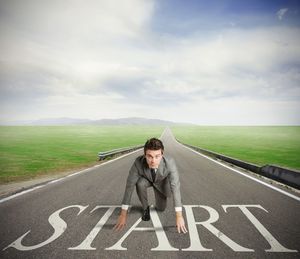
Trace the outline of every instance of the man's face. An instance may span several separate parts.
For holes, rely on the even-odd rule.
[[[149,168],[158,168],[159,165],[162,158],[162,151],[161,149],[159,150],[146,150],[146,154],[145,155]]]

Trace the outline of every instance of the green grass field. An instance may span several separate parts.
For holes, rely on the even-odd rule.
[[[142,144],[150,137],[160,137],[165,127],[161,126],[51,126],[1,126],[0,131],[0,183],[29,179],[39,175],[51,174],[84,168],[99,163],[97,155],[99,151],[103,151]],[[260,165],[273,164],[300,170],[300,127],[215,127],[193,126],[172,126],[171,128],[176,138],[182,142],[227,155],[239,159]]]
[[[267,126],[261,127],[257,126],[243,127],[234,127],[228,126],[224,127],[204,126],[191,126],[187,127],[183,126],[170,127],[177,139],[184,143],[210,150],[219,153],[248,162],[254,163],[261,166],[267,164],[273,164],[293,169],[300,169],[300,126]]]
[[[160,137],[164,129],[163,126],[152,127],[146,126],[0,126],[0,183],[5,183],[13,181],[29,179],[39,175],[55,173],[90,166],[99,163],[97,155],[99,151],[103,151],[142,144],[150,137]]]

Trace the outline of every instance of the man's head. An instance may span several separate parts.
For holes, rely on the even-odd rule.
[[[158,168],[159,165],[164,151],[164,147],[162,141],[156,138],[152,138],[148,140],[147,141],[144,146],[144,154],[146,158],[148,166],[151,168]]]

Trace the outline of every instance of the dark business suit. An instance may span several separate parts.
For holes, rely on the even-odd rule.
[[[177,168],[175,162],[173,158],[163,156],[161,160],[158,168],[156,174],[155,181],[153,182],[150,169],[147,163],[146,159],[144,155],[143,155],[136,158],[129,172],[122,204],[129,205],[134,188],[136,186],[137,193],[140,200],[144,209],[148,206],[147,193],[147,187],[153,186],[155,195],[156,203],[156,207],[160,210],[164,210],[166,206],[167,197],[169,197],[173,194],[174,207],[181,207],[182,205],[181,201],[180,186],[179,176]]]

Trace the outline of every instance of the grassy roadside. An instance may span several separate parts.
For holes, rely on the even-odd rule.
[[[229,156],[245,161],[257,164],[261,166],[267,164],[273,164],[293,169],[300,170],[300,126],[251,126],[247,127],[231,126],[220,127],[216,126],[172,126],[171,128],[176,138],[182,142]]]
[[[50,174],[77,169],[93,165],[97,163],[98,159],[97,155],[99,151],[103,151],[142,144],[150,137],[160,137],[165,127],[161,126],[87,126],[0,126],[0,183],[5,183],[30,179],[40,175]]]

